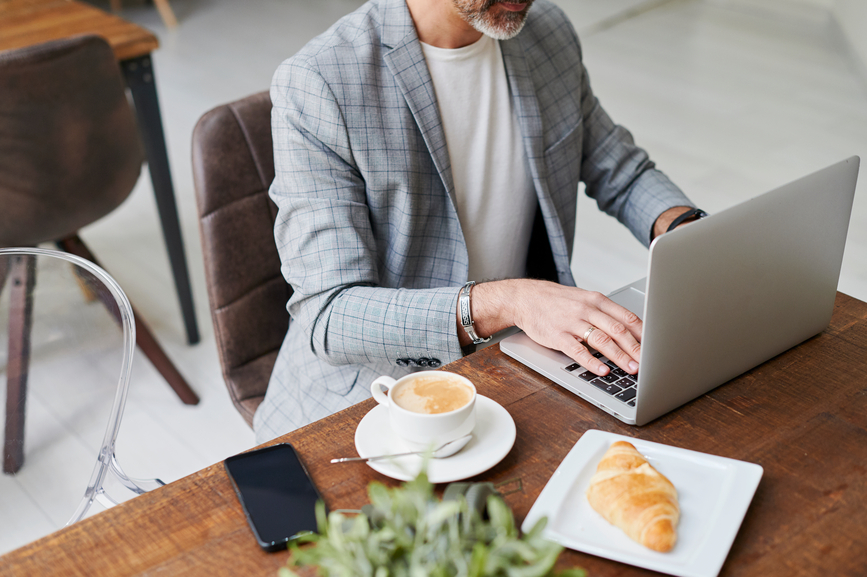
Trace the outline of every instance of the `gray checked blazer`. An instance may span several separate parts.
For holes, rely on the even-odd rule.
[[[369,398],[369,384],[379,375],[401,376],[418,367],[443,365],[462,356],[456,331],[456,303],[460,287],[468,280],[468,255],[456,209],[450,162],[432,83],[405,0],[372,0],[334,25],[278,67],[272,82],[272,123],[276,176],[269,193],[279,209],[275,230],[283,274],[295,292],[287,304],[292,319],[264,399],[253,422],[261,442]],[[547,0],[538,0],[530,9],[524,29],[515,39],[500,42],[506,71],[559,281],[574,286],[570,265],[579,180],[600,208],[623,223],[647,246],[654,221],[668,207],[692,204],[649,160],[625,129],[614,124],[593,96],[583,64],[578,38],[563,12]]]

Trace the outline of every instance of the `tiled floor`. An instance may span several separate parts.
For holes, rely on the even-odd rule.
[[[854,153],[867,159],[867,80],[858,76],[827,13],[812,6],[766,0],[759,4],[742,0],[560,0],[582,37],[586,60],[597,96],[615,120],[629,127],[661,167],[705,210],[717,211]],[[125,1],[123,16],[157,32],[162,45],[153,57],[202,338],[199,345],[187,347],[149,182],[145,172],[131,198],[118,210],[83,232],[83,237],[124,289],[203,400],[196,408],[182,405],[141,354],[138,354],[117,453],[128,474],[172,481],[253,445],[253,435],[231,405],[222,382],[208,311],[190,164],[190,135],[199,116],[215,106],[267,88],[275,66],[339,17],[361,4],[358,0],[175,0],[172,4],[182,24],[174,31],[166,31],[152,6]],[[579,285],[604,292],[645,275],[646,252],[622,226],[598,212],[586,197],[580,203],[574,265]],[[8,479],[0,479],[0,552],[21,544],[58,525],[50,504],[21,493],[12,496]],[[862,178],[857,195],[840,285],[841,290],[867,301],[867,179]],[[84,486],[66,489],[76,500]],[[21,519],[13,529],[5,519]]]

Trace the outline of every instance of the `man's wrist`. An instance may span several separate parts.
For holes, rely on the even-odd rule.
[[[477,334],[475,330],[472,309],[472,301],[471,296],[475,281],[468,281],[462,288],[459,294],[459,309],[460,321],[464,330],[470,339],[473,345],[478,345],[490,341],[491,336],[483,337]]]
[[[682,224],[701,219],[709,215],[700,208],[696,208],[681,214],[670,223],[665,232],[670,232]]]
[[[508,280],[502,280],[475,284],[472,289],[471,296],[472,315],[475,333],[482,337],[488,337],[501,330],[515,324],[514,320],[510,318],[510,293],[514,292],[515,287],[510,285],[522,281]],[[456,309],[456,328],[461,347],[472,344],[472,340],[464,329],[462,323],[459,297]]]
[[[678,206],[669,209],[662,213],[656,220],[652,229],[651,241],[657,237],[665,233],[671,224],[676,219],[683,214],[693,210],[693,207],[689,206]]]

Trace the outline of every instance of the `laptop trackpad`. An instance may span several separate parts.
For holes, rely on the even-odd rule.
[[[632,286],[627,286],[609,295],[611,300],[638,315],[640,318],[644,318],[645,293]]]

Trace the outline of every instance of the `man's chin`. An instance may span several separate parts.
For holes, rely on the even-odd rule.
[[[526,13],[530,6],[528,2],[522,11],[508,11],[502,8],[498,3],[491,7],[492,11],[497,10],[496,14],[489,13],[472,19],[468,22],[478,31],[497,40],[508,40],[518,35],[522,29],[526,21]]]
[[[504,41],[509,40],[517,36],[523,28],[524,23],[522,20],[517,26],[508,28],[498,27],[495,28],[491,27],[477,26],[473,25],[476,30],[496,40]]]

